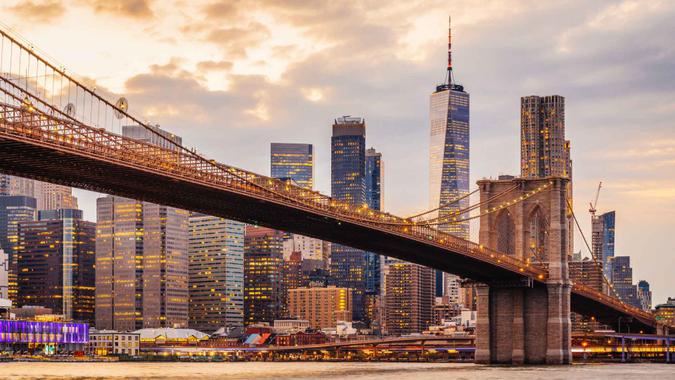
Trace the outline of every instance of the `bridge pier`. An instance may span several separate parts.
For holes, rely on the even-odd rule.
[[[481,189],[481,212],[497,209],[502,211],[481,217],[479,239],[481,244],[505,253],[523,261],[540,262],[548,267],[549,274],[544,283],[525,278],[502,281],[497,280],[477,287],[477,314],[475,359],[477,363],[490,364],[570,364],[572,360],[571,349],[570,297],[571,293],[567,264],[568,244],[568,224],[566,212],[566,179],[559,178],[533,179],[483,180],[478,182]],[[506,191],[512,192],[505,199],[521,197],[524,201],[505,207],[498,195]]]
[[[475,362],[482,364],[567,364],[571,363],[569,314],[564,314],[565,304],[569,304],[570,286],[553,283],[544,286],[532,287],[502,286],[478,286],[477,291],[477,313]]]

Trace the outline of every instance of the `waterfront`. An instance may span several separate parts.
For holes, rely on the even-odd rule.
[[[569,366],[541,367],[537,366],[515,367],[481,366],[470,364],[408,363],[272,363],[248,362],[244,363],[50,363],[6,363],[0,364],[3,379],[12,380],[55,379],[76,379],[80,380],[108,378],[115,379],[220,379],[292,379],[297,380],[322,378],[333,379],[357,379],[361,380],[394,379],[420,380],[457,379],[485,380],[494,379],[540,379],[555,380],[578,379],[610,379],[614,380],[633,379],[643,376],[648,372],[651,378],[666,379],[675,379],[675,367],[666,364],[580,364]]]

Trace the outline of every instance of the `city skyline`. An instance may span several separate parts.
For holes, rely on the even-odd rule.
[[[68,67],[82,76],[102,78],[101,88],[110,88],[130,97],[131,109],[159,123],[168,130],[183,135],[188,145],[200,146],[213,158],[264,173],[267,145],[271,141],[282,141],[274,138],[275,134],[292,132],[293,140],[316,144],[317,160],[317,188],[326,194],[326,182],[330,174],[327,168],[329,164],[326,131],[306,133],[309,127],[314,130],[322,130],[326,121],[345,113],[364,115],[369,121],[369,141],[386,155],[388,167],[387,176],[387,210],[403,214],[426,208],[425,192],[417,186],[411,186],[410,182],[424,183],[424,157],[417,158],[405,153],[420,148],[423,152],[428,141],[424,138],[426,131],[424,119],[426,97],[417,87],[427,91],[429,84],[439,81],[436,68],[442,61],[445,16],[452,10],[457,35],[463,35],[457,40],[456,47],[462,53],[457,55],[456,66],[461,67],[461,81],[471,87],[473,96],[479,96],[481,100],[475,99],[471,122],[477,131],[472,137],[473,146],[472,181],[483,176],[495,176],[503,172],[516,175],[518,164],[517,154],[518,138],[517,106],[520,96],[535,94],[561,93],[568,101],[568,134],[574,145],[575,171],[575,189],[576,211],[588,237],[590,233],[590,219],[586,211],[586,204],[592,197],[597,181],[602,180],[607,185],[599,203],[601,212],[616,209],[618,213],[617,228],[621,231],[616,250],[617,255],[631,255],[636,278],[649,280],[653,287],[655,303],[663,302],[673,287],[672,280],[668,281],[668,261],[665,266],[662,260],[672,260],[672,253],[664,255],[662,245],[667,247],[666,234],[672,227],[672,216],[675,211],[670,200],[675,199],[675,187],[668,175],[656,174],[655,169],[668,172],[673,170],[673,147],[675,143],[667,120],[673,109],[667,98],[673,93],[660,87],[656,89],[661,99],[647,107],[642,103],[633,103],[635,98],[618,96],[610,90],[620,83],[624,89],[627,80],[641,80],[636,86],[630,86],[633,97],[639,96],[648,82],[656,83],[662,71],[656,70],[645,73],[649,67],[659,68],[659,62],[668,62],[668,57],[661,59],[631,61],[636,73],[641,72],[636,78],[625,78],[622,71],[628,69],[618,63],[604,71],[598,66],[588,63],[592,58],[607,52],[602,50],[594,52],[573,43],[584,37],[598,44],[603,42],[616,43],[634,43],[637,38],[635,28],[625,28],[624,33],[631,38],[623,39],[617,32],[608,37],[607,30],[611,31],[627,22],[627,14],[631,11],[631,19],[658,25],[671,12],[663,3],[656,3],[633,9],[629,3],[613,5],[599,4],[586,7],[577,18],[571,19],[564,17],[556,21],[566,27],[553,32],[544,33],[544,37],[557,37],[554,49],[560,49],[560,53],[552,57],[553,62],[541,62],[543,55],[533,54],[531,64],[520,65],[531,71],[537,64],[560,71],[564,63],[575,57],[584,58],[576,65],[580,76],[573,81],[564,76],[556,82],[548,77],[554,76],[544,70],[540,73],[524,73],[511,62],[507,62],[499,71],[487,64],[471,66],[479,59],[489,61],[484,55],[489,53],[479,42],[483,32],[503,36],[510,30],[522,37],[526,32],[516,27],[518,20],[530,19],[534,22],[545,22],[533,19],[542,14],[549,22],[553,19],[552,12],[564,10],[565,6],[557,4],[528,10],[515,6],[508,15],[513,19],[507,21],[496,16],[495,6],[488,7],[482,19],[477,14],[458,5],[458,13],[454,9],[434,9],[438,14],[438,22],[429,22],[436,30],[427,30],[419,26],[406,29],[410,33],[417,31],[427,36],[434,36],[420,45],[419,61],[412,59],[416,54],[401,49],[402,58],[393,54],[394,72],[409,64],[412,69],[408,78],[395,86],[407,89],[406,94],[399,97],[386,97],[379,100],[384,106],[364,100],[383,93],[375,91],[372,95],[368,93],[378,82],[377,78],[372,79],[377,83],[365,83],[358,95],[351,98],[362,100],[358,102],[337,101],[341,93],[347,89],[346,84],[342,87],[327,83],[322,83],[329,89],[321,90],[321,86],[298,82],[297,68],[275,74],[273,69],[268,73],[273,83],[275,75],[297,85],[297,91],[306,98],[298,101],[305,107],[312,106],[307,113],[306,128],[291,128],[285,118],[277,119],[279,110],[271,103],[265,103],[263,94],[260,100],[241,99],[242,90],[253,93],[262,88],[254,84],[251,74],[238,73],[239,77],[231,73],[224,75],[232,88],[226,92],[203,87],[196,75],[199,71],[190,69],[190,63],[177,62],[166,65],[172,58],[165,53],[143,58],[143,53],[129,65],[120,62],[123,67],[118,70],[102,65],[113,75],[99,75],[95,71],[86,71],[101,59],[94,51],[91,60],[83,59],[81,63],[74,59],[65,63]],[[150,102],[156,91],[164,86],[179,83],[186,83],[192,86],[186,96],[186,103],[193,106],[195,97],[209,96],[207,104],[213,105],[217,101],[230,101],[244,109],[251,109],[263,116],[267,112],[268,121],[263,118],[248,120],[246,116],[239,115],[234,127],[226,126],[220,132],[217,126],[223,126],[222,120],[209,123],[197,118],[198,129],[187,123],[180,117],[170,112],[175,105],[174,100],[160,97]],[[30,37],[33,42],[61,60],[78,55],[61,54],[62,49],[70,49],[63,32],[53,33],[58,27],[59,17],[33,30],[11,18],[2,22],[9,22],[19,32]],[[630,127],[629,122],[618,120],[613,114],[617,106],[629,107],[629,104],[642,104],[642,110],[637,105],[635,113],[640,112],[639,116],[633,115],[632,123],[639,123],[643,128]],[[340,58],[334,75],[326,75],[326,81],[348,75],[357,77],[361,74],[344,58]],[[162,37],[162,32],[157,20],[163,11],[148,8],[151,16],[150,23],[141,27],[155,30],[156,34],[144,37],[150,39]],[[88,220],[93,220],[91,195],[77,191]],[[506,90],[498,86],[501,82],[497,75],[512,72],[509,80],[515,82],[524,81],[526,85],[516,85]],[[607,133],[625,122],[622,129],[626,134],[626,138],[619,141],[606,141]],[[395,27],[388,29],[381,26],[381,20],[364,20],[364,27],[383,27],[382,33],[397,38],[402,37],[392,31]],[[544,42],[536,40],[534,45],[516,45],[525,52],[542,53]],[[357,46],[358,55],[348,57],[358,63],[363,63],[365,52],[372,45],[364,46],[369,41]],[[79,12],[89,12],[79,6],[61,12],[61,18],[71,17]],[[123,15],[116,15],[129,22],[130,29],[127,33],[141,33],[133,17],[127,18]],[[256,138],[258,134],[270,130],[267,126],[281,120],[283,127],[271,127],[271,137],[267,138]],[[267,13],[284,20],[291,17],[272,7]],[[260,153],[244,162],[240,148]],[[658,36],[651,34],[649,48],[658,48],[661,41]],[[595,71],[606,84],[593,82],[599,80],[583,70],[588,70]],[[598,100],[593,107],[589,107],[583,102],[590,97]],[[332,47],[325,47],[326,51],[317,53],[321,59],[331,51]],[[376,73],[374,66],[365,66],[362,72]],[[399,43],[379,43],[383,45],[391,45],[385,49],[399,48]],[[479,73],[495,80],[489,83],[480,79]],[[233,142],[231,149],[222,149],[223,142]],[[237,51],[228,51],[226,55],[236,59]],[[387,78],[395,73],[388,72],[379,83],[387,82]],[[498,49],[496,53],[503,58],[509,53]],[[594,93],[582,94],[588,88],[598,88]],[[298,17],[311,25],[311,17]],[[215,139],[213,144],[203,143],[203,139]],[[294,65],[302,65],[313,58],[307,58]],[[576,248],[584,250],[577,236]],[[349,88],[359,89],[351,79]],[[253,127],[249,129],[235,128],[240,125]],[[318,27],[310,25],[310,31],[314,33]],[[165,112],[167,117],[158,117],[159,112]],[[433,17],[426,13],[422,13],[419,17]],[[660,114],[656,121],[646,121]],[[321,95],[325,101],[312,101],[308,99],[321,99]],[[648,132],[659,132],[656,138]],[[650,50],[644,51],[643,55],[650,56]],[[193,57],[206,57],[199,52]],[[504,140],[508,141],[507,147],[502,148]],[[182,133],[192,128],[196,130],[189,133]],[[610,157],[614,162],[604,164]],[[117,61],[114,57],[108,57],[109,61]],[[276,84],[271,91],[280,89]],[[112,54],[117,51],[113,43]],[[385,108],[392,114],[383,113]],[[254,41],[249,43],[252,47],[256,45]],[[504,59],[498,59],[497,62],[504,63]],[[250,51],[248,59],[255,53]],[[629,156],[623,160],[620,155]],[[506,160],[510,155],[512,163]],[[50,33],[55,36],[46,37]],[[51,40],[59,36],[59,40]],[[662,82],[667,83],[664,76]],[[196,136],[197,132],[204,136]],[[20,12],[18,7],[14,12]],[[354,38],[350,35],[344,38]],[[396,106],[410,104],[404,107]],[[393,11],[400,12],[400,8]]]

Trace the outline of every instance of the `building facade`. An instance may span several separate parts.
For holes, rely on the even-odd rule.
[[[642,306],[638,296],[638,290],[637,286],[633,284],[632,269],[629,256],[616,256],[611,260],[612,274],[612,283],[616,292],[620,299],[626,303],[635,307],[641,308]]]
[[[7,253],[5,253],[0,247],[0,299],[9,300],[9,257]]]
[[[38,221],[19,223],[18,234],[17,264],[18,272],[18,306],[40,305],[50,308],[57,314],[61,314],[68,320],[75,320],[90,323],[94,323],[95,269],[95,224],[82,220],[82,211],[74,209],[40,211]]]
[[[16,252],[18,244],[18,225],[22,222],[34,221],[37,216],[37,202],[35,198],[26,196],[7,196],[0,196],[0,249],[4,250],[8,257],[8,298],[14,302],[17,302],[17,254]]]
[[[115,196],[106,196],[97,200],[96,265],[96,327],[101,330],[129,331],[145,327],[186,327],[188,323],[188,211]]]
[[[430,96],[430,114],[429,183],[429,209],[438,211],[430,215],[439,217],[442,223],[438,225],[439,230],[446,232],[465,239],[469,239],[469,221],[452,221],[454,213],[469,206],[468,198],[470,183],[470,96],[463,86],[455,82],[452,63],[451,44],[451,31],[449,27],[448,59],[446,79],[442,84],[436,86],[435,90]],[[456,276],[436,271],[435,276],[436,286],[436,295],[441,296],[459,291],[458,289],[447,290],[458,281]]]
[[[650,289],[650,284],[644,280],[639,281],[637,286],[638,294],[638,298],[642,309],[647,311],[651,310],[652,306],[652,293]]]
[[[283,232],[267,228],[247,225],[246,229],[244,251],[244,321],[246,325],[262,322],[272,323],[276,319],[282,319],[285,300],[284,288],[282,283],[283,275],[283,243],[285,236]]]
[[[89,335],[89,341],[86,346],[87,353],[91,355],[100,356],[115,356],[119,355],[136,356],[140,354],[140,334],[129,332],[120,332],[112,330],[90,330]]]
[[[565,140],[565,98],[558,95],[551,96],[527,96],[521,98],[521,177],[526,178],[543,178],[552,176],[570,178],[569,170],[571,166],[568,148],[570,143]]]
[[[314,181],[314,160],[313,147],[311,144],[291,143],[271,143],[271,175],[273,178],[286,179],[291,179],[300,186],[307,189],[313,189]]]
[[[289,315],[293,317],[309,321],[310,327],[318,329],[336,327],[338,321],[351,321],[352,315],[352,290],[348,288],[341,288],[331,286],[327,287],[307,287],[292,289],[289,290]]]
[[[611,281],[613,272],[612,267],[612,263],[615,253],[615,211],[610,211],[598,216],[594,216],[592,220],[592,247],[595,257],[602,261],[604,275]]]
[[[356,206],[362,206],[367,204],[366,195],[366,151],[365,144],[366,126],[364,118],[344,116],[336,119],[332,127],[331,150],[331,194],[334,199]],[[330,267],[331,283],[339,288],[349,288],[354,290],[353,297],[353,320],[365,320],[364,290],[366,290],[367,252],[338,244],[331,244],[331,263]]]
[[[420,265],[404,262],[399,262],[390,265],[386,283],[386,323],[387,333],[391,335],[403,335],[423,332],[433,321],[433,308],[435,296],[435,270]]]
[[[189,327],[201,331],[211,333],[222,327],[228,328],[243,326],[244,316],[244,244],[245,224],[217,217],[200,214],[192,214],[189,219],[189,243],[188,247],[189,261]]]

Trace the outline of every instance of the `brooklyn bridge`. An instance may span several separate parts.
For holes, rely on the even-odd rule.
[[[125,102],[113,103],[20,40],[0,30],[2,45],[0,69],[0,171],[9,174],[162,204],[314,237],[427,266],[471,280],[477,287],[478,313],[475,361],[485,363],[538,363],[561,364],[571,362],[570,312],[576,312],[610,326],[620,323],[634,332],[657,333],[661,328],[651,313],[629,306],[612,294],[610,285],[604,293],[570,281],[567,267],[571,211],[567,198],[566,178],[479,180],[480,202],[472,207],[474,217],[464,214],[408,218],[340,202],[322,194],[212,160],[169,139],[159,146],[123,137],[119,130],[126,125],[141,125],[163,139],[152,127],[129,113]],[[463,220],[480,217],[479,244],[440,231],[437,226]],[[540,235],[536,255],[530,255],[530,234]]]

